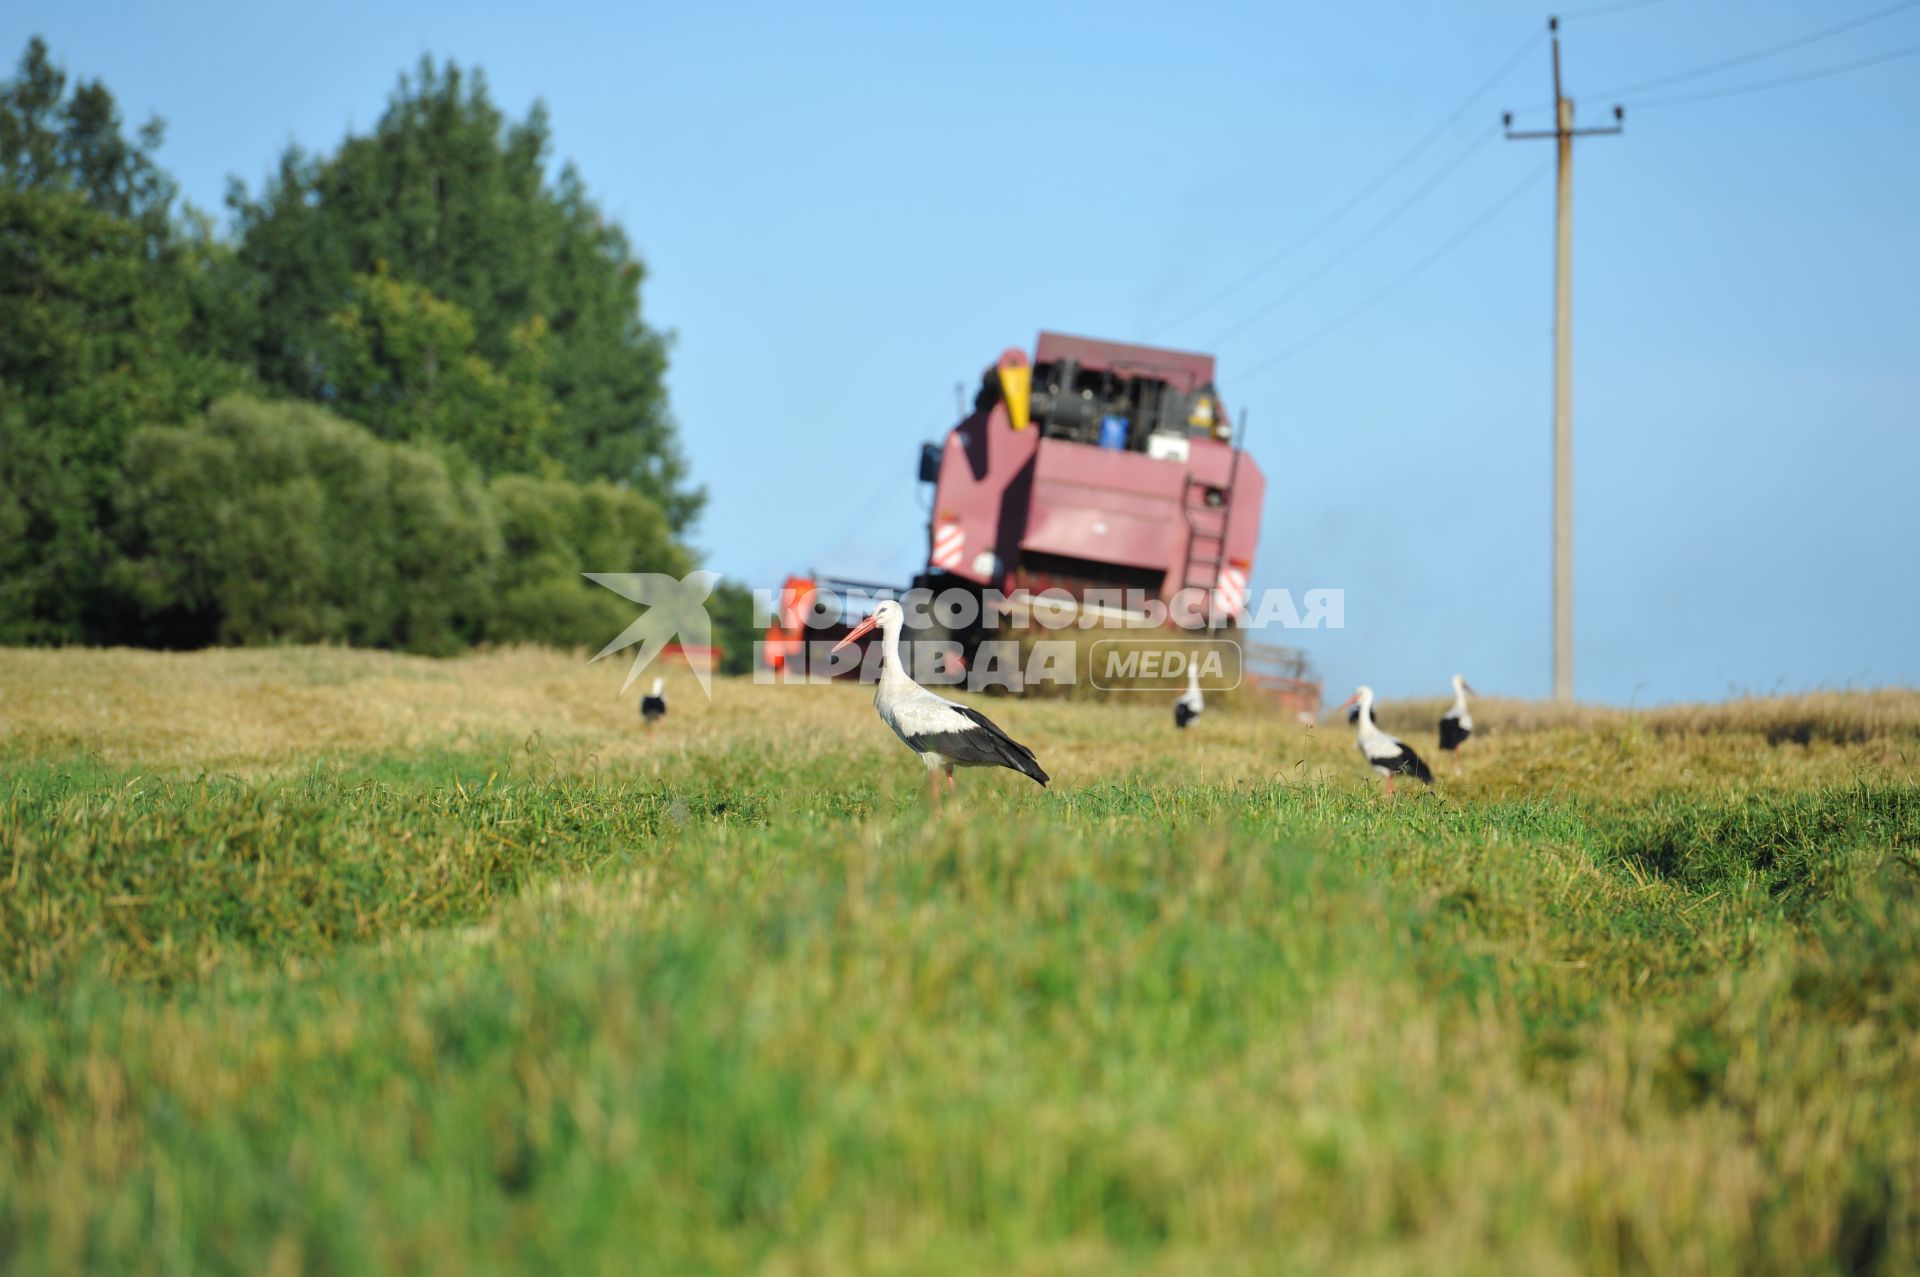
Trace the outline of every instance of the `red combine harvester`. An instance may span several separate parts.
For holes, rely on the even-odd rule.
[[[1246,601],[1266,487],[1259,465],[1238,446],[1231,420],[1216,391],[1212,356],[1042,332],[1031,360],[1020,348],[1008,349],[984,375],[971,413],[949,431],[944,443],[923,445],[919,478],[934,485],[926,566],[912,584],[932,590],[999,591],[1016,603],[1046,591],[1090,609],[1107,610],[1129,594],[1175,604],[1182,622],[1211,629],[1229,625]],[[898,593],[885,587],[826,579],[793,578],[783,596],[788,606],[767,633],[768,661],[779,669],[804,640],[831,637],[830,631],[801,624],[817,592],[840,596],[850,616],[861,610],[854,599]],[[977,627],[914,636],[956,640],[968,656],[985,634]],[[1302,665],[1281,681],[1304,683]]]

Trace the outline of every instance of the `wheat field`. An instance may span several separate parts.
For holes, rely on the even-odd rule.
[[[1435,787],[1383,796],[1339,717],[1311,729],[1239,698],[1176,734],[1165,697],[981,702],[1056,778],[1044,791],[1015,776],[963,773],[957,800],[930,812],[919,766],[874,717],[865,688],[716,681],[711,704],[684,671],[670,676],[668,720],[642,730],[621,667],[537,648],[434,660],[326,648],[202,652],[0,651],[0,1260],[7,1273],[749,1272],[758,1273],[1898,1273],[1920,1258],[1920,693],[1837,693],[1638,712],[1478,700],[1479,733]],[[1430,754],[1439,701],[1383,705],[1381,722]]]

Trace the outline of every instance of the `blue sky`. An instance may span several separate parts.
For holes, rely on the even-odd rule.
[[[1396,280],[1550,158],[1551,144],[1490,137],[1500,110],[1551,100],[1543,42],[1403,172],[1300,252],[1188,322],[1167,325],[1333,212],[1444,118],[1545,23],[1546,8],[1522,5],[587,5],[560,10],[476,3],[170,6],[17,0],[0,11],[0,51],[11,61],[35,31],[75,75],[102,77],[134,122],[159,113],[170,125],[163,159],[198,204],[217,209],[230,174],[256,188],[288,142],[322,150],[376,121],[399,73],[428,53],[482,68],[509,113],[547,102],[559,158],[572,159],[648,260],[647,318],[677,333],[670,386],[688,454],[712,501],[695,537],[714,567],[759,584],[802,568],[905,581],[925,551],[914,456],[953,421],[954,386],[1042,328],[1199,347],[1316,271],[1320,277],[1218,345],[1222,394],[1251,413],[1249,440],[1270,481],[1256,585],[1347,590],[1347,629],[1303,635],[1331,690],[1370,680],[1384,695],[1442,692],[1456,669],[1485,691],[1532,696],[1548,691],[1552,185],[1545,179],[1374,308],[1280,363],[1252,371]],[[1907,160],[1920,127],[1920,56],[1756,94],[1629,112],[1626,136],[1579,143],[1576,160],[1576,505],[1578,691],[1583,699],[1645,703],[1794,688],[1920,682],[1920,607],[1909,500],[1920,472],[1920,168]],[[1885,5],[1664,0],[1566,21],[1564,68],[1583,123],[1599,123],[1611,100],[1583,97],[1780,43]],[[1749,66],[1624,98],[1628,102],[1770,79],[1920,44],[1918,6]],[[1325,264],[1462,152],[1460,167],[1363,247]]]

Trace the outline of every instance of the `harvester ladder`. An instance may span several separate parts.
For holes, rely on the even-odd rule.
[[[1219,506],[1207,505],[1205,495],[1211,485],[1190,475],[1186,479],[1182,505],[1189,536],[1187,564],[1183,582],[1184,587],[1212,590],[1216,586],[1225,557],[1226,535],[1231,494],[1225,493]]]
[[[1183,587],[1207,590],[1208,629],[1218,629],[1223,622],[1215,606],[1220,577],[1226,560],[1227,540],[1247,417],[1244,408],[1235,438],[1227,483],[1218,506],[1208,505],[1204,497],[1209,485],[1189,474],[1186,479],[1182,499],[1183,513],[1190,535]]]

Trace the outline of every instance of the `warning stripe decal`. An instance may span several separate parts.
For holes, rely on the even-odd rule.
[[[1214,597],[1215,606],[1220,613],[1227,615],[1237,614],[1245,604],[1247,596],[1247,577],[1243,570],[1229,566],[1221,571]]]
[[[933,539],[930,561],[933,566],[954,570],[959,568],[962,561],[966,538],[964,529],[958,523],[943,525],[936,530]]]

